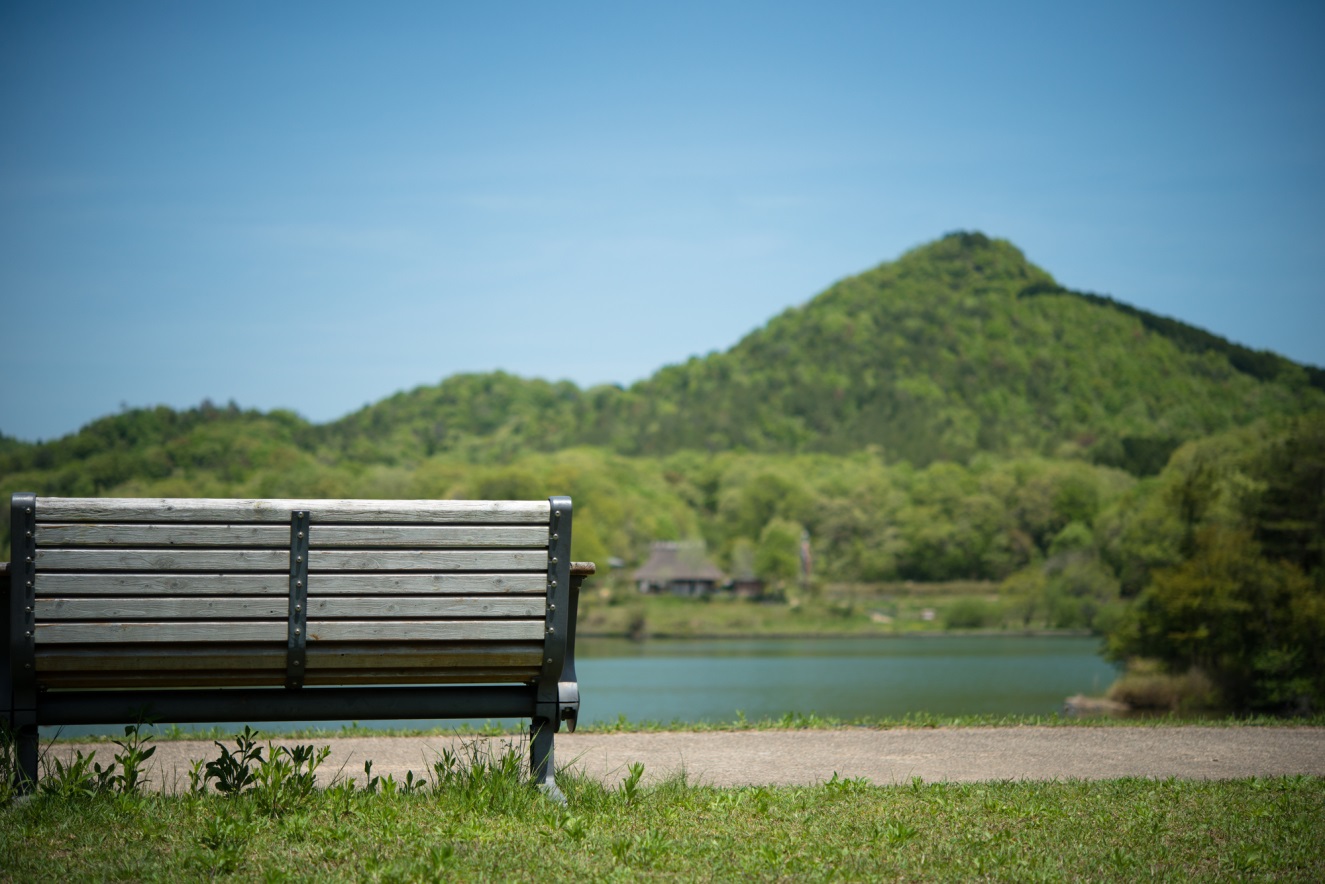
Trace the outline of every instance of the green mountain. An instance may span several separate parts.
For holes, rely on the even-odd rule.
[[[1067,291],[1008,242],[958,232],[830,287],[804,305],[787,310],[725,352],[690,359],[626,388],[524,379],[501,372],[458,375],[383,399],[338,421],[316,427],[287,412],[265,414],[204,404],[191,410],[138,409],[94,421],[76,434],[38,446],[0,436],[0,476],[42,475],[63,493],[90,493],[203,468],[233,484],[259,465],[284,464],[287,475],[377,465],[407,468],[439,455],[466,462],[506,462],[523,452],[551,452],[588,444],[632,456],[725,451],[789,454],[876,452],[887,462],[966,462],[976,453],[1082,457],[1143,475],[1157,473],[1178,444],[1256,420],[1325,408],[1325,373],[1267,352],[1248,350],[1202,330],[1096,295]]]
[[[595,444],[633,455],[662,455],[682,450],[845,453],[876,445],[890,461],[968,460],[974,453],[1080,455],[1142,473],[1156,473],[1179,443],[1268,416],[1293,414],[1325,406],[1325,373],[1269,353],[1248,350],[1202,330],[1096,295],[1067,291],[1008,242],[959,232],[834,285],[804,305],[787,310],[730,349],[664,368],[630,388],[600,387],[583,391],[571,384],[525,380],[501,373],[459,376],[390,397],[325,428],[329,443],[365,457],[418,459],[440,451],[556,450],[574,444]]]

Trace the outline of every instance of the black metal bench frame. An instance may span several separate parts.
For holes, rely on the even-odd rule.
[[[572,505],[568,496],[546,501],[546,543],[520,550],[519,572],[504,577],[474,572],[486,551],[450,555],[446,573],[399,572],[377,559],[422,568],[409,558],[432,562],[448,556],[437,547],[423,551],[406,548],[398,536],[384,553],[379,545],[367,551],[309,552],[323,521],[344,525],[362,510],[390,523],[383,530],[419,525],[418,508],[463,509],[461,519],[475,519],[468,511],[499,510],[516,505],[501,502],[441,502],[441,501],[216,501],[214,499],[119,500],[136,506],[132,519],[177,524],[193,510],[208,515],[223,504],[247,506],[264,523],[243,526],[271,537],[272,527],[289,524],[288,573],[286,600],[279,599],[286,574],[273,574],[268,563],[263,581],[240,561],[241,552],[208,550],[204,563],[231,561],[243,573],[178,571],[185,595],[191,579],[263,582],[267,618],[275,603],[289,613],[282,624],[266,620],[258,646],[268,659],[284,651],[284,673],[267,668],[259,682],[283,678],[284,686],[256,686],[242,673],[227,684],[192,663],[197,675],[170,673],[170,647],[182,654],[207,646],[206,627],[249,631],[253,620],[224,620],[196,625],[202,629],[199,641],[184,639],[166,647],[164,662],[152,677],[170,686],[138,687],[136,673],[113,671],[81,674],[94,686],[61,686],[60,672],[43,672],[43,648],[93,658],[116,649],[128,656],[151,646],[120,643],[119,634],[173,625],[141,621],[162,618],[149,613],[95,624],[76,619],[89,597],[66,599],[59,588],[78,582],[87,592],[126,594],[120,587],[128,579],[165,579],[126,572],[129,564],[107,569],[106,560],[161,563],[145,553],[162,552],[161,560],[175,562],[188,556],[169,546],[150,550],[107,549],[117,542],[105,525],[91,526],[101,533],[87,541],[89,513],[117,501],[99,499],[38,498],[34,493],[15,493],[11,500],[11,563],[0,608],[0,633],[7,646],[0,661],[0,717],[12,729],[17,751],[17,786],[30,792],[38,778],[38,726],[71,724],[132,724],[147,719],[158,722],[530,718],[530,770],[536,783],[556,799],[553,736],[563,722],[573,731],[579,711],[578,683],[574,663],[575,621],[580,583],[595,571],[592,564],[570,562]],[[524,668],[513,668],[521,683],[491,683],[503,680],[502,670],[477,671],[473,680],[483,683],[425,683],[469,680],[468,669],[447,674],[447,654],[437,653],[418,671],[385,672],[385,680],[396,684],[361,684],[384,670],[334,670],[320,685],[310,656],[324,646],[315,633],[310,642],[310,588],[318,604],[319,564],[338,554],[350,569],[337,575],[348,585],[357,577],[413,583],[415,595],[392,600],[417,613],[431,607],[444,612],[428,620],[382,620],[374,628],[372,648],[392,648],[391,628],[432,628],[424,648],[449,648],[447,641],[463,641],[466,627],[485,632],[519,627]],[[503,578],[522,584],[533,612],[543,615],[541,624],[522,611],[520,620],[459,620],[437,607],[448,600],[418,593],[419,581],[495,582],[483,599],[461,599],[471,612],[475,603],[501,597]],[[209,596],[164,599],[214,609],[221,604],[255,601],[251,595],[239,601],[212,588]],[[163,600],[142,595],[117,600],[122,605],[142,602],[150,611]],[[243,554],[268,559],[285,555],[285,545]],[[325,684],[336,672],[347,672],[359,682],[350,684]],[[78,629],[90,630],[101,643],[79,647]],[[529,502],[521,516],[528,523],[544,502]],[[159,525],[119,525],[141,536]],[[205,520],[186,529],[235,528]],[[42,539],[62,536],[67,549],[50,548],[56,542]],[[530,586],[545,585],[545,594],[527,592]],[[272,640],[274,628],[284,632],[284,642]]]

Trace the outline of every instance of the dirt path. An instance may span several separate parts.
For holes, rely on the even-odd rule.
[[[1214,779],[1297,774],[1325,776],[1325,728],[1209,727],[1017,727],[1011,728],[867,729],[557,735],[557,765],[571,765],[608,782],[620,780],[632,762],[644,762],[646,782],[684,770],[691,781],[725,786],[755,784],[813,784],[833,777],[864,777],[876,784],[908,783],[917,776],[927,781],[967,781],[1093,779],[1128,777]],[[425,775],[444,747],[487,745],[498,751],[514,738],[354,737],[309,741],[332,746],[332,755],[322,768],[325,775],[362,779],[364,759],[373,760],[373,773],[403,778],[407,769]],[[190,761],[219,754],[211,742],[181,741],[158,743],[152,782],[169,790],[187,786]],[[103,744],[58,744],[49,752],[70,757],[75,749],[96,750],[107,760],[116,747]]]

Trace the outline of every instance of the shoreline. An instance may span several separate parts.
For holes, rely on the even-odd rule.
[[[997,630],[993,629],[971,630],[921,630],[902,632],[803,631],[799,632],[651,632],[639,637],[624,632],[576,629],[576,639],[619,639],[639,643],[646,643],[651,640],[720,640],[724,639],[745,640],[772,639],[776,640],[845,639],[957,638],[962,637],[1054,638],[1085,638],[1099,635],[1087,629],[1067,629]]]

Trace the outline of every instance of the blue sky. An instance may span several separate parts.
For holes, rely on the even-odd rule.
[[[851,275],[958,228],[1010,239],[1066,286],[1100,292],[1316,366],[1325,362],[1325,5],[1318,3],[506,3],[10,3],[0,6],[0,291],[5,333],[0,431],[23,439],[54,438],[125,405],[194,405],[204,398],[330,420],[391,393],[460,372],[496,369],[583,384],[632,382],[669,363],[728,346],[778,312]]]

